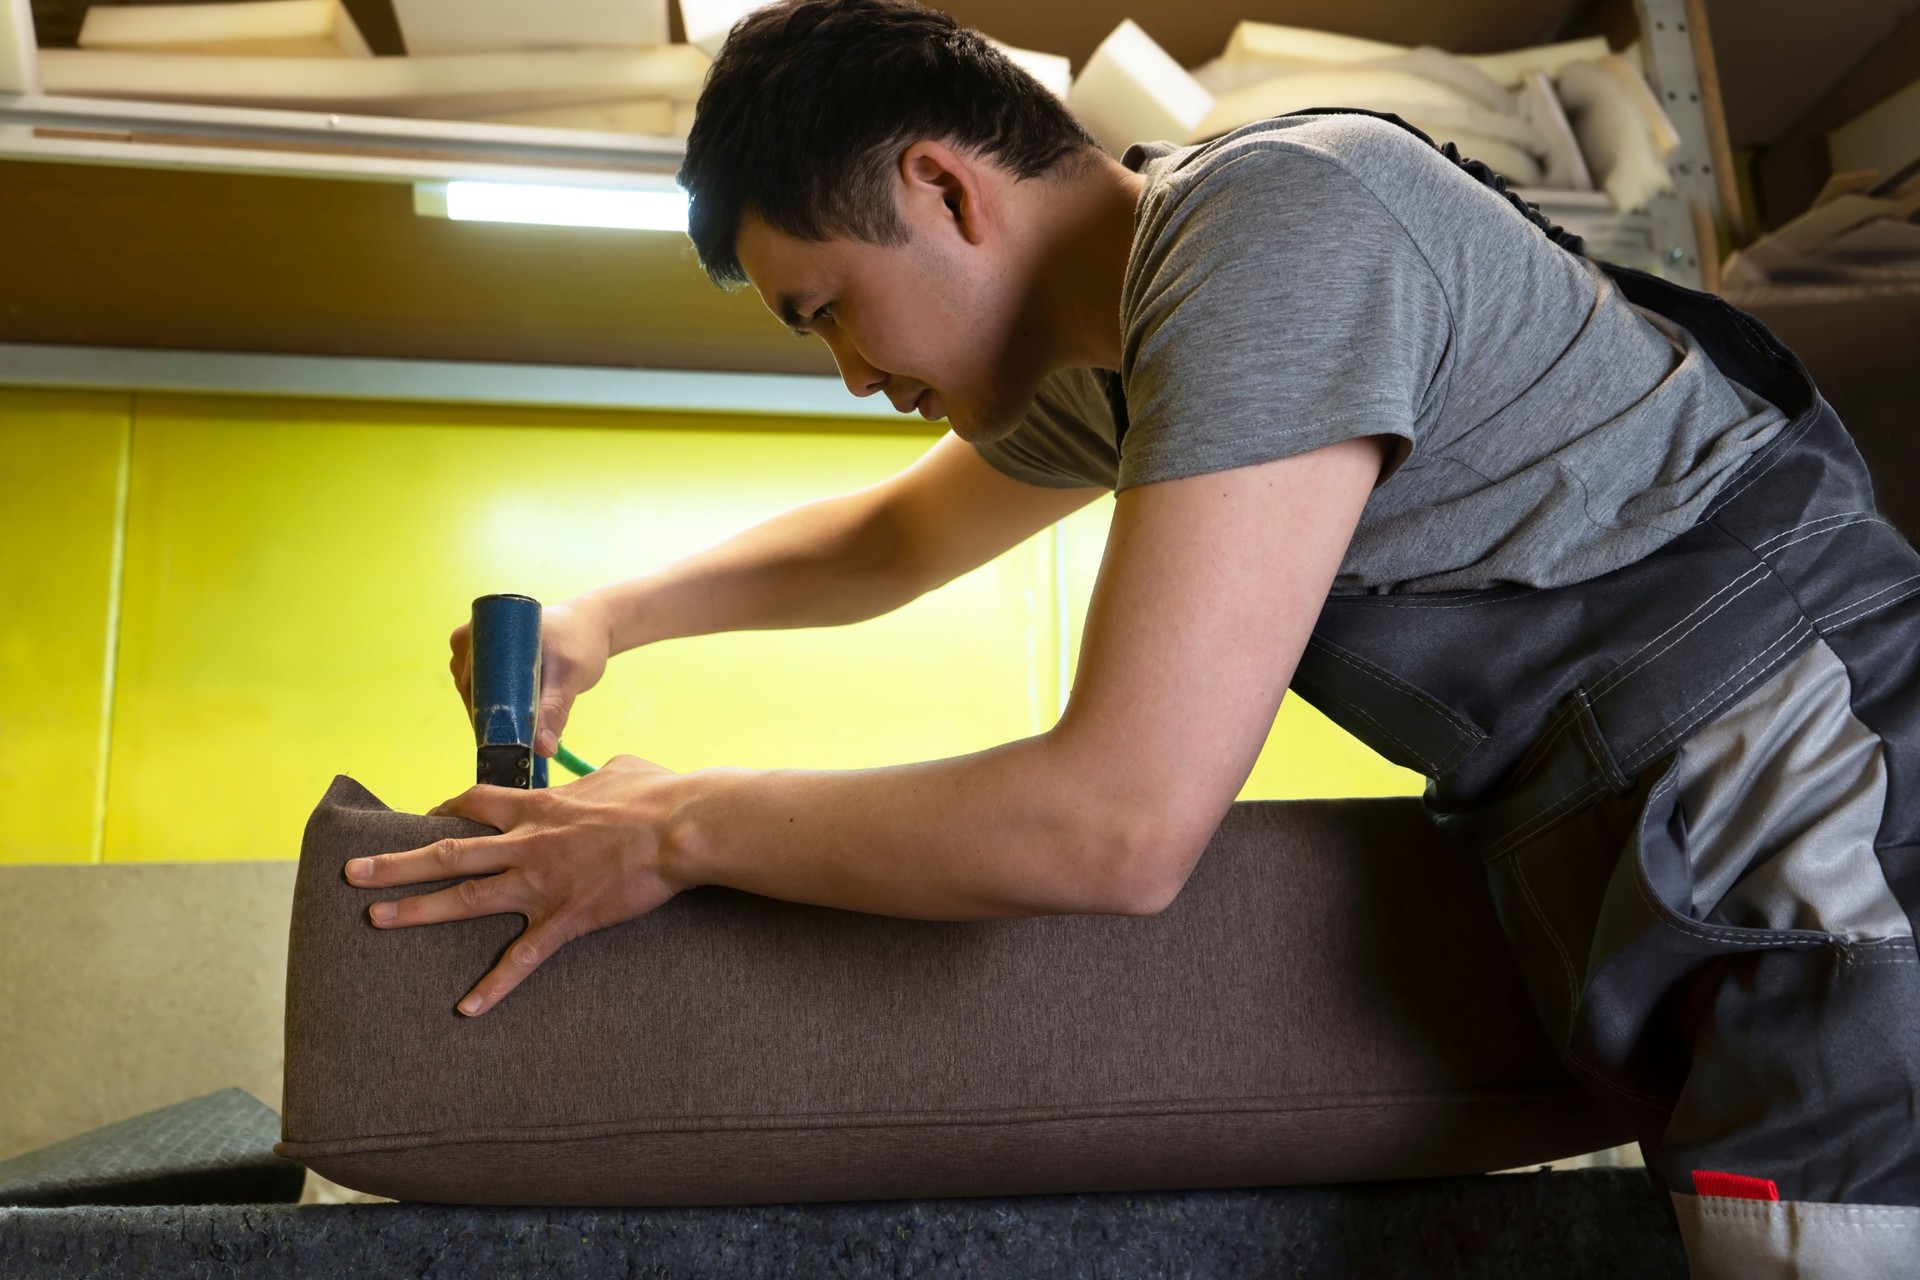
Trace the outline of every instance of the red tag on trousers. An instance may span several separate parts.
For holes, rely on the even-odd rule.
[[[1776,1201],[1780,1199],[1775,1181],[1731,1173],[1697,1170],[1692,1175],[1697,1195],[1769,1201]]]

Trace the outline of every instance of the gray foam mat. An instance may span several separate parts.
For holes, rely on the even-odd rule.
[[[240,1089],[231,1088],[129,1118],[0,1163],[0,1205],[32,1206],[225,1204],[298,1201],[304,1180],[304,1168],[272,1154],[280,1133],[279,1115]]]
[[[52,1280],[85,1277],[400,1275],[422,1278],[572,1276],[725,1277],[1052,1277],[1117,1280],[1133,1277],[1441,1278],[1449,1280],[1665,1280],[1685,1277],[1684,1257],[1669,1212],[1641,1170],[1590,1170],[1331,1187],[663,1209],[508,1209],[403,1204],[0,1211],[0,1275]]]

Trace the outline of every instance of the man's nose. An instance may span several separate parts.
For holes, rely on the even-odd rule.
[[[889,379],[888,375],[876,369],[865,360],[850,344],[842,340],[830,344],[830,349],[845,384],[851,393],[857,397],[869,396],[884,389]]]

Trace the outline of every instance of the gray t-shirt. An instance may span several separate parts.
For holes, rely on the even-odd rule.
[[[1640,559],[1692,525],[1732,470],[1783,426],[1782,412],[1721,374],[1685,329],[1629,303],[1598,267],[1559,248],[1509,204],[1403,128],[1368,116],[1308,116],[1265,120],[1200,146],[1136,145],[1125,161],[1145,176],[1121,301],[1122,379],[1130,423],[1119,454],[1102,371],[1074,368],[1048,377],[1021,426],[978,452],[1003,473],[1038,486],[1123,488],[1259,463],[1363,435],[1399,436],[1389,475],[1373,490],[1341,567],[1334,591],[1469,589],[1512,583],[1549,587],[1586,579]]]

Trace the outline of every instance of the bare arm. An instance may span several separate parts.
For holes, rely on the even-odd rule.
[[[1075,912],[1152,913],[1175,896],[1258,756],[1383,460],[1383,444],[1369,438],[1250,468],[1144,486],[1122,493],[1088,616],[1079,670],[1065,714],[1053,731],[963,757],[858,772],[712,770],[686,775],[667,788],[662,864],[670,884],[717,883],[786,899],[917,918],[965,919]]]
[[[537,751],[552,756],[578,696],[599,681],[610,656],[654,641],[726,631],[841,625],[885,613],[991,559],[1101,494],[1099,488],[1047,489],[1014,481],[985,462],[971,446],[948,433],[911,466],[880,484],[792,509],[655,572],[603,587],[548,608],[542,625],[543,663]],[[465,622],[450,635],[450,669],[463,704],[470,701],[470,635]]]
[[[973,447],[949,433],[902,473],[867,488],[805,505],[757,524],[730,539],[655,572],[589,592],[608,618],[612,653],[669,638],[726,631],[840,625],[879,616],[991,559],[1101,494],[1101,489],[1046,489],[1014,481],[984,461]]]

